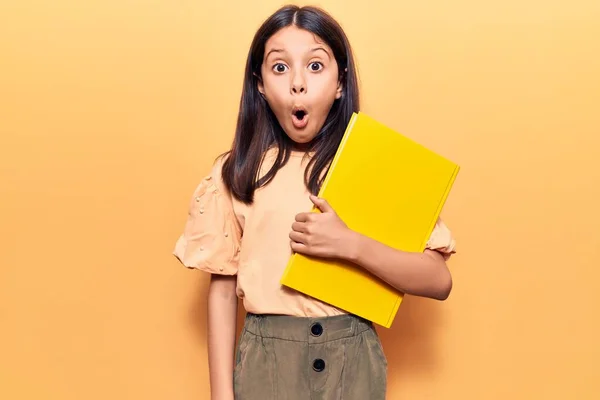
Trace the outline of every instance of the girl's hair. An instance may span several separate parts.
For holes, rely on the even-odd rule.
[[[342,28],[327,12],[315,7],[301,7],[289,5],[281,8],[268,18],[257,31],[251,45],[247,59],[237,125],[232,147],[223,165],[222,174],[224,183],[236,199],[247,204],[252,204],[255,190],[269,183],[281,167],[287,163],[294,143],[284,132],[267,102],[258,91],[257,83],[261,76],[261,67],[267,40],[280,29],[293,25],[311,32],[324,40],[332,50],[339,69],[339,78],[342,84],[342,97],[335,101],[321,130],[310,144],[308,151],[315,152],[305,170],[305,184],[311,193],[317,194],[328,167],[336,152],[353,112],[359,112],[359,94],[356,69],[350,44]],[[277,156],[270,170],[261,177],[259,173],[264,155],[272,147],[278,148]]]

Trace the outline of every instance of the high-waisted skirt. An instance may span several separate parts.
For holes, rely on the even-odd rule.
[[[236,360],[234,372],[234,388],[236,400],[385,400],[387,379],[387,362],[381,343],[373,325],[369,322],[353,315],[344,315],[320,318],[309,318],[288,316],[247,314],[236,352]]]

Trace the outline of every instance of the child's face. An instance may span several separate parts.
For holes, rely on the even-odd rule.
[[[338,66],[330,47],[312,33],[291,25],[279,31],[268,40],[265,47],[265,55],[261,68],[262,80],[258,85],[259,91],[263,94],[285,132],[295,143],[302,144],[310,142],[321,129],[335,100],[340,98],[342,90],[339,80]]]

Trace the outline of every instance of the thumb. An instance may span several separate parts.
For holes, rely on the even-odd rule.
[[[326,200],[313,195],[310,195],[310,200],[323,212],[334,212],[333,208],[332,208]]]

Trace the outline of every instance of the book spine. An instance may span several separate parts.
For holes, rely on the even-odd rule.
[[[351,133],[353,127],[358,117],[358,113],[353,113],[353,114],[346,128],[346,130],[333,159],[320,189],[318,196],[323,197],[325,196],[327,187],[336,165],[340,157],[344,147]],[[318,210],[315,206],[312,210]]]
[[[402,302],[404,297],[404,293],[398,293],[396,301],[393,307],[390,311],[387,322],[382,326],[386,328],[391,328],[392,325],[394,321],[398,310]]]
[[[460,169],[460,168],[457,164],[454,169],[452,174],[448,180],[447,185],[443,194],[438,204],[438,206],[430,222],[428,233],[421,244],[420,249],[421,252],[425,250],[429,238],[432,233],[438,218],[444,206]]]
[[[318,195],[320,197],[322,197],[325,191],[335,166],[340,157],[340,155],[349,136],[358,115],[355,113],[353,113],[342,139],[326,175]],[[294,264],[296,258],[300,256],[295,252],[289,259],[285,269],[280,279],[280,283],[285,284],[287,283],[288,274],[292,265]],[[316,206],[312,206],[312,212],[318,212],[319,210]]]

